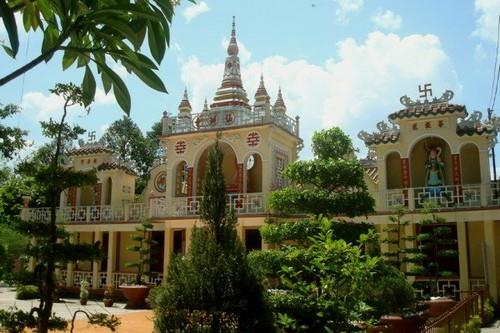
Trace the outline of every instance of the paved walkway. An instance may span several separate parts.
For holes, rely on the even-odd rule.
[[[142,310],[133,310],[125,309],[125,303],[115,303],[111,308],[104,307],[103,303],[99,301],[88,301],[86,306],[80,305],[79,300],[71,299],[63,299],[64,302],[54,304],[53,311],[59,316],[68,320],[72,318],[73,314],[76,310],[81,309],[91,313],[104,313],[117,315],[121,320],[122,323],[116,332],[121,333],[134,333],[138,332],[145,333],[153,332],[153,323],[152,321],[153,315],[152,311]],[[0,290],[0,309],[7,309],[14,306],[23,310],[28,311],[34,306],[38,305],[38,300],[15,300],[15,290],[11,288],[2,288]],[[77,323],[75,332],[107,332],[111,330],[88,325],[84,314],[77,314]]]
[[[481,333],[500,333],[500,320],[497,320],[492,326],[491,328],[485,328],[481,329]]]

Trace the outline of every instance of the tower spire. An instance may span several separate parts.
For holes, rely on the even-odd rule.
[[[274,105],[274,111],[279,112],[286,112],[286,106],[283,99],[281,89],[279,86],[278,95]]]
[[[255,99],[254,108],[257,108],[266,106],[270,106],[270,97],[265,87],[264,82],[263,74],[261,73],[259,86],[255,94]]]
[[[189,101],[187,92],[187,88],[185,88],[183,97],[179,105],[178,109],[180,114],[184,115],[192,113],[191,112],[192,108]]]
[[[235,17],[233,16],[232,28],[230,41],[227,50],[227,55],[225,63],[224,74],[221,86],[218,88],[214,98],[214,102],[210,105],[212,109],[219,107],[236,106],[241,106],[247,109],[249,109],[247,94],[242,84],[240,69],[240,61],[238,55],[239,51],[236,36],[236,32]]]

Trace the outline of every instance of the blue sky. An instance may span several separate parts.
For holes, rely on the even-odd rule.
[[[198,1],[196,5],[184,0],[176,10],[171,33],[171,44],[159,73],[166,84],[169,94],[158,93],[122,71],[132,95],[131,117],[144,131],[161,118],[164,109],[175,114],[185,86],[188,90],[195,113],[200,111],[205,97],[210,101],[222,79],[225,48],[231,29],[231,18],[235,14],[244,86],[252,102],[261,71],[273,103],[280,85],[290,115],[301,117],[301,131],[306,147],[301,154],[302,158],[311,158],[310,138],[314,130],[336,125],[352,135],[355,145],[364,150],[356,135],[361,130],[373,131],[377,122],[386,119],[388,114],[401,108],[399,97],[406,94],[416,98],[418,84],[432,82],[434,94],[439,96],[446,88],[455,91],[454,103],[465,104],[469,112],[476,110],[485,111],[489,104],[496,44],[497,18],[500,11],[500,0],[384,0],[316,0],[272,1],[266,0]],[[29,130],[29,137],[36,145],[43,142],[38,121],[59,115],[61,103],[47,91],[58,82],[81,82],[84,73],[73,69],[63,72],[60,57],[54,57],[50,63],[41,65],[0,89],[1,104],[14,103],[22,105],[24,111],[10,122]],[[101,90],[89,115],[76,111],[70,119],[100,136],[108,125],[124,115],[111,96],[104,96]],[[40,36],[23,34],[18,59],[13,61],[0,53],[0,77],[5,75],[34,57],[40,49]],[[0,24],[0,40],[5,39],[5,30]]]

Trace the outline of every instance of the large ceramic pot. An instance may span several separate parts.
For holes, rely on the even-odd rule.
[[[124,285],[119,287],[127,301],[126,308],[132,309],[145,308],[147,307],[146,301],[145,301],[149,294],[150,287],[142,285],[134,285],[126,286]]]
[[[440,297],[436,298],[430,298],[432,299],[426,302],[428,308],[426,312],[429,317],[437,317],[439,316],[451,308],[456,304],[456,301],[450,298],[446,297]]]
[[[416,333],[420,332],[420,328],[425,322],[425,318],[421,316],[401,317],[403,316],[382,316],[380,320],[380,324],[390,326],[393,330],[389,332],[406,333]]]

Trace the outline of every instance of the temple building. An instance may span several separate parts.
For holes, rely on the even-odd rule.
[[[299,134],[299,117],[288,116],[284,97],[280,88],[273,105],[262,75],[252,104],[243,85],[241,76],[234,18],[222,80],[211,103],[205,102],[203,109],[198,112],[192,109],[187,88],[179,105],[177,115],[172,116],[165,112],[161,115],[163,124],[161,142],[167,155],[150,170],[150,180],[138,201],[134,197],[134,191],[136,176],[132,168],[115,157],[112,151],[100,142],[89,141],[70,153],[71,164],[67,166],[79,170],[96,169],[99,181],[95,187],[70,188],[61,194],[58,221],[71,233],[73,242],[98,243],[107,251],[107,259],[99,262],[80,262],[68,264],[66,268],[58,271],[59,278],[68,286],[78,286],[82,278],[91,281],[94,288],[101,288],[107,284],[117,285],[135,279],[135,269],[126,267],[126,263],[137,259],[136,254],[126,250],[132,244],[131,235],[144,218],[150,218],[154,226],[151,236],[157,243],[157,250],[153,255],[156,263],[151,265],[150,270],[156,273],[152,283],[160,284],[167,269],[171,253],[185,253],[189,246],[191,232],[194,226],[199,223],[198,210],[202,195],[202,183],[209,151],[218,136],[220,146],[224,153],[223,165],[229,204],[238,216],[238,233],[246,249],[260,249],[264,246],[258,230],[267,217],[266,204],[270,192],[287,184],[282,172],[288,164],[297,160],[302,144]],[[49,208],[25,208],[22,213],[24,219],[49,219]]]
[[[489,157],[490,150],[496,141],[496,135],[500,125],[498,119],[483,120],[480,111],[468,112],[465,106],[450,103],[454,93],[448,90],[440,97],[430,98],[433,92],[429,83],[419,88],[422,100],[414,100],[404,95],[400,100],[404,108],[389,115],[388,122],[379,122],[376,126],[378,131],[371,133],[362,130],[358,136],[365,144],[369,150],[368,158],[362,161],[365,168],[365,180],[376,202],[376,213],[368,217],[367,221],[374,222],[383,235],[390,215],[394,215],[392,208],[397,205],[402,205],[409,211],[404,220],[412,221],[405,229],[405,235],[417,235],[423,227],[415,224],[423,219],[422,209],[426,200],[431,202],[438,208],[433,211],[446,220],[445,225],[451,228],[451,238],[455,240],[458,256],[440,258],[440,265],[453,274],[449,277],[443,278],[438,282],[439,290],[446,294],[488,285],[492,297],[497,300],[500,295],[500,209],[499,184],[491,179]],[[425,276],[416,276],[416,280],[426,280]],[[391,250],[386,243],[384,251]],[[412,247],[411,241],[407,246]]]

